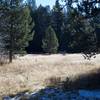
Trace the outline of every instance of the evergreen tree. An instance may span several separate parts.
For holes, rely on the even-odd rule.
[[[96,52],[97,50],[97,37],[95,31],[95,27],[93,27],[91,21],[92,23],[92,19],[88,19],[84,21],[83,24],[84,26],[82,31],[83,31],[84,36],[83,40],[86,40],[84,41],[83,42],[83,46],[82,44],[83,51],[85,51],[87,53]]]
[[[50,26],[49,26],[46,31],[43,41],[42,40],[43,44],[44,45],[42,45],[44,52],[52,54],[50,53],[57,53],[58,48],[59,44],[58,46],[58,40],[54,31],[52,27]]]
[[[49,10],[50,11],[48,8],[50,7],[44,7],[40,5],[37,9],[33,12],[32,17],[35,23],[35,28],[34,26],[35,33],[32,41],[30,41],[30,44],[27,49],[28,53],[42,53],[43,52],[42,45],[42,41],[45,31],[50,24],[51,20],[50,14]]]
[[[67,23],[65,26],[63,39],[62,39],[64,44],[63,45],[64,49],[66,46],[66,51],[68,52],[72,52],[76,53],[74,52],[78,53],[81,52],[88,53],[95,52],[97,48],[96,47],[97,40],[96,37],[95,30],[92,24],[91,25],[92,19],[82,19],[82,15],[81,17],[76,10],[72,9],[73,10],[70,10],[69,14],[68,14],[66,23]]]
[[[14,53],[22,53],[26,52],[25,47],[27,47],[29,45],[28,42],[33,39],[34,31],[33,32],[34,23],[32,19],[30,14],[30,10],[28,6],[24,6],[24,7],[22,10],[21,9],[19,14],[22,14],[18,16],[22,17],[18,20],[17,24],[18,23],[16,27],[18,27],[16,31],[15,32],[15,38],[16,42],[15,40],[15,47],[16,45],[15,50],[18,50]]]
[[[36,5],[36,0],[27,0],[29,6],[31,7],[32,11],[36,10],[37,6]]]
[[[17,0],[13,0],[9,1],[3,1],[1,12],[0,15],[1,13],[0,24],[1,26],[0,31],[0,35],[3,36],[3,40],[2,38],[4,50],[7,50],[5,51],[9,52],[9,62],[12,62],[12,58],[15,53],[22,53],[20,52],[25,51],[25,47],[27,46],[28,42],[33,35],[33,31],[31,30],[33,26],[33,22],[31,20],[30,13],[28,7],[23,5],[22,2],[23,1]]]
[[[100,52],[100,14],[99,14],[95,17],[94,17],[92,22],[94,25],[95,31],[97,38],[97,44],[98,52]]]
[[[73,8],[77,10],[81,15],[83,15],[84,18],[90,18],[96,16],[100,13],[100,0],[61,0],[66,2],[66,5],[64,5],[63,8],[66,6],[69,8],[67,9]]]
[[[66,20],[64,24],[64,31],[63,29],[64,33],[62,39],[62,44],[63,42],[62,46],[63,50],[65,47],[65,51],[70,52],[80,52],[80,48],[77,46],[79,46],[77,41],[78,40],[74,38],[76,37],[78,38],[79,37],[82,35],[80,31],[81,31],[82,24],[81,23],[80,19],[79,19],[77,11],[76,11],[72,9],[69,10],[71,11],[68,11],[66,18]],[[77,33],[77,36],[76,35]],[[77,47],[79,48],[76,48]]]
[[[54,30],[56,33],[59,43],[59,51],[61,51],[61,43],[62,45],[61,40],[63,32],[62,27],[63,29],[64,17],[64,13],[62,9],[62,7],[59,2],[59,0],[56,0],[55,4],[52,11],[52,26]]]

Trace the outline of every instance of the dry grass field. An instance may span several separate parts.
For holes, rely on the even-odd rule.
[[[46,80],[52,77],[60,77],[63,79],[67,77],[75,77],[78,75],[86,73],[90,73],[95,70],[99,68],[100,68],[100,55],[96,55],[98,56],[94,59],[92,59],[89,61],[84,59],[84,57],[80,54],[68,54],[64,55],[60,54],[55,55],[57,54],[53,55],[27,55],[22,57],[18,57],[18,58],[12,61],[14,62],[10,64],[6,64],[2,66],[0,66],[0,95],[3,96],[1,95],[15,94],[21,91],[27,90],[32,91],[36,91],[40,89],[45,87]]]

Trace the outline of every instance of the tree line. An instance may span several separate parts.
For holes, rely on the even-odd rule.
[[[82,53],[99,52],[100,50],[100,14],[99,14],[95,16],[94,15],[98,13],[93,14],[94,10],[94,9],[91,10],[91,5],[89,10],[89,7],[87,10],[87,5],[85,1],[85,10],[82,3],[82,5],[77,5],[77,7],[75,7],[75,3],[73,8],[72,6],[73,2],[72,1],[74,0],[68,0],[64,8],[60,3],[59,0],[56,0],[55,4],[51,10],[49,6],[43,7],[41,4],[38,8],[36,5],[35,0],[27,0],[26,4],[23,0],[0,0],[0,53],[5,53],[9,55],[9,62],[13,62],[12,61],[14,54],[32,53],[49,53],[49,54],[62,52],[67,53]],[[90,17],[90,11],[91,11],[91,15],[95,17]],[[88,16],[84,17],[85,13]],[[99,10],[95,10],[96,12]],[[89,16],[90,18],[86,17]]]
[[[55,4],[51,10],[49,6],[44,7],[41,5],[32,10],[31,14],[35,24],[34,29],[35,33],[34,34],[33,40],[29,42],[29,46],[27,48],[27,52],[30,53],[50,53],[50,49],[54,49],[53,50],[51,53],[67,52],[68,53],[86,53],[95,52],[99,51],[100,43],[100,15],[99,13],[97,14],[98,11],[94,5],[94,9],[93,10],[93,6],[89,6],[91,8],[87,8],[90,4],[87,3],[89,2],[82,2],[85,3],[81,5],[81,4],[76,7],[73,8],[72,6],[73,0],[65,0],[69,3],[65,4],[66,8],[65,8],[60,4],[60,0],[56,0]],[[81,9],[84,8],[86,9]],[[75,4],[74,5],[75,7]]]

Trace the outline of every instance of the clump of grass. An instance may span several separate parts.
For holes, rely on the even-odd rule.
[[[0,55],[0,64],[1,66],[8,63],[8,59],[7,55]]]
[[[45,80],[45,82],[46,86],[49,87],[56,87],[60,85],[61,83],[61,77],[51,77]]]
[[[71,87],[72,82],[71,78],[68,77],[64,80],[63,81],[61,77],[51,77],[45,80],[45,82],[47,87],[55,87],[65,89],[71,89],[71,88],[70,85]]]

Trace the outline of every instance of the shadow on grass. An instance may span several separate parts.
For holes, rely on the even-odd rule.
[[[91,73],[82,74],[77,76],[73,78],[70,78],[68,77],[62,81],[62,78],[60,77],[52,77],[48,79],[45,81],[47,86],[50,87],[56,87],[61,88],[65,90],[74,90],[78,89],[76,90],[83,89],[93,90],[96,89],[100,89],[100,69],[95,70],[91,71]]]
[[[87,89],[89,91],[99,90],[99,98],[100,96],[100,69],[97,70],[90,73],[80,75],[75,78],[71,79],[70,78],[66,78],[66,80],[62,81],[60,77],[51,77],[51,78],[46,80],[46,83],[47,87],[36,92],[30,93],[27,91],[19,93],[13,96],[11,95],[7,97],[4,97],[3,100],[12,100],[13,97],[13,100],[74,100],[72,99],[77,100],[86,100],[88,99],[86,99],[83,97],[81,97],[79,91],[82,90],[86,90],[87,93]],[[95,100],[95,99],[93,99],[92,98],[90,99],[89,100],[91,100],[91,99],[93,100]],[[94,96],[91,96],[94,98],[95,97],[96,98],[95,96],[93,97]],[[96,100],[99,100],[100,100],[100,98],[98,99],[97,99]]]
[[[82,74],[78,76],[77,77],[72,79],[68,78],[65,78],[67,79],[63,82],[62,83],[63,90],[64,88],[65,90],[68,89],[90,89],[88,90],[100,89],[100,69],[99,69],[97,70],[96,70],[90,73],[84,74]]]

